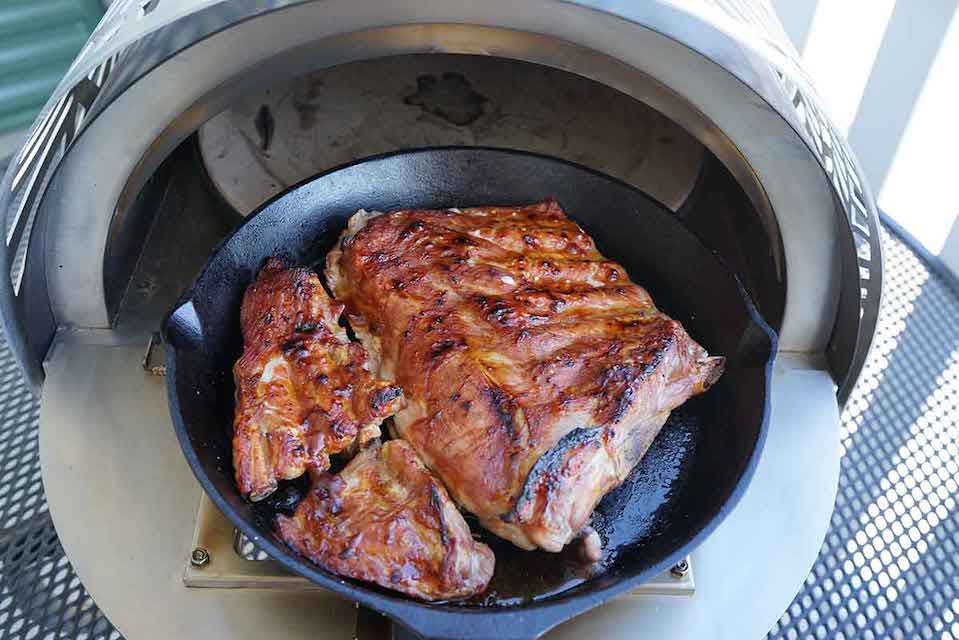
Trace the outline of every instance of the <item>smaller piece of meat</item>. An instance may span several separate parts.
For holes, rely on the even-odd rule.
[[[233,443],[233,457],[237,486],[243,494],[256,502],[276,490],[278,479],[294,479],[308,470],[323,471],[329,467],[329,456],[356,447],[380,435],[379,425],[404,405],[401,388],[374,377],[368,370],[366,350],[351,341],[337,321],[344,307],[328,298],[316,274],[309,268],[286,268],[280,260],[271,257],[245,294],[241,310],[244,352],[233,368],[236,391]]]
[[[324,568],[341,575],[378,584],[424,600],[441,600],[466,597],[483,592],[492,575],[495,561],[489,546],[473,540],[468,526],[443,487],[423,465],[410,445],[399,439],[382,444],[374,443],[363,450],[338,474],[316,474],[310,494],[299,504],[293,517],[277,516],[279,535],[298,552]]]

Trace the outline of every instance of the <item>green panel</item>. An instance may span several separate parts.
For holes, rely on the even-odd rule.
[[[98,0],[0,0],[0,133],[29,124],[47,99],[101,17],[103,12]]]
[[[49,65],[67,68],[86,40],[89,34],[82,24],[74,23],[55,27],[44,31],[12,35],[4,38],[0,44],[0,78],[0,82],[5,81],[4,76],[18,73],[22,74],[33,68]]]
[[[39,108],[46,100],[56,86],[66,68],[62,67],[45,67],[23,76],[16,75],[11,77],[16,81],[6,82],[5,78],[0,80],[0,113],[5,113],[10,110],[18,110],[33,105]]]
[[[52,26],[84,21],[84,3],[77,0],[0,0],[0,36],[25,34]]]
[[[34,105],[24,109],[7,111],[0,114],[0,132],[24,128],[31,124],[42,104]]]

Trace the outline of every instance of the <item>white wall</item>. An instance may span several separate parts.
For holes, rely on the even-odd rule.
[[[771,0],[837,125],[842,129],[861,162],[882,209],[959,274],[959,158],[959,0]]]

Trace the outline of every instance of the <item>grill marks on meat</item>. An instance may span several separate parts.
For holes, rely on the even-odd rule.
[[[310,472],[313,488],[291,517],[277,516],[279,535],[293,548],[317,564],[342,575],[373,582],[425,600],[465,597],[482,591],[493,574],[494,559],[489,547],[473,541],[469,528],[443,488],[417,458],[413,448],[399,440],[382,445],[376,440],[382,420],[404,406],[401,388],[374,377],[368,369],[366,349],[350,341],[337,321],[343,307],[329,299],[313,270],[301,268],[286,269],[280,261],[271,258],[245,294],[241,314],[245,349],[235,366],[236,408],[234,427],[234,461],[237,483],[242,493],[257,501],[275,490],[278,479],[291,479]],[[328,474],[329,455],[365,446],[339,474]]]
[[[351,343],[337,321],[344,307],[328,298],[317,275],[308,268],[287,268],[277,259],[270,259],[245,294],[241,310],[244,352],[234,366],[236,401],[233,441],[233,457],[237,486],[251,500],[260,500],[276,490],[278,480],[297,478],[307,470],[322,471],[329,467],[329,456],[362,444],[380,435],[380,422],[397,411],[404,404],[400,387],[375,378],[367,368],[367,354],[360,344]]]
[[[337,248],[328,255],[326,276],[335,296],[346,303],[351,326],[370,351],[381,375],[403,386],[409,404],[393,418],[397,430],[441,478],[456,502],[479,517],[482,526],[522,547],[558,551],[581,531],[597,502],[629,475],[673,409],[713,384],[722,373],[724,359],[709,356],[676,321],[661,313],[645,290],[630,281],[623,267],[601,256],[590,237],[566,216],[554,200],[522,207],[487,207],[461,210],[408,210],[379,215],[360,212],[353,217]]]
[[[483,592],[493,573],[494,557],[489,547],[473,540],[469,528],[444,489],[421,463],[412,448],[403,440],[393,440],[382,445],[375,443],[363,450],[337,475],[317,474],[310,492],[291,517],[278,516],[277,525],[282,538],[301,554],[329,570],[345,576],[368,581],[427,601],[464,597]]]

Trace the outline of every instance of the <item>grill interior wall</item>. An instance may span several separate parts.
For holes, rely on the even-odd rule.
[[[739,275],[771,326],[780,326],[785,295],[773,248],[756,211],[731,174],[692,136],[661,113],[613,89],[583,77],[541,65],[484,56],[422,54],[351,63],[316,72],[237,97],[230,108],[213,117],[171,154],[135,198],[118,206],[103,271],[108,303],[117,328],[151,330],[198,270],[215,243],[261,203],[314,174],[363,157],[407,148],[450,145],[507,147],[547,154],[589,166],[631,183],[676,211]]]

